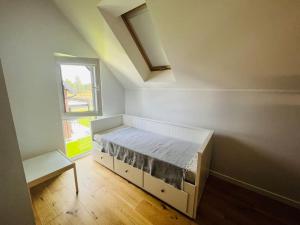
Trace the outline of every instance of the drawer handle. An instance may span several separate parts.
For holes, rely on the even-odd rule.
[[[163,189],[161,189],[161,193],[164,193],[166,191]]]
[[[101,155],[100,159],[104,159],[103,158]]]
[[[125,172],[126,173],[129,171],[126,169]]]

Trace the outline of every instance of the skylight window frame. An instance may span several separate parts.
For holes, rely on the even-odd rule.
[[[171,69],[170,65],[153,66],[149,57],[143,46],[136,33],[133,27],[129,21],[129,18],[128,18],[131,14],[148,7],[147,6],[146,3],[143,4],[121,15],[121,17],[125,24],[130,34],[138,48],[141,54],[144,59],[150,70],[151,71],[158,71],[169,70]]]

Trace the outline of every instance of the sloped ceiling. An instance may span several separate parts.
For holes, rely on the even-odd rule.
[[[153,83],[144,81],[124,49],[110,28],[97,8],[100,2],[99,0],[54,0],[56,4],[98,53],[101,58],[126,88],[145,87],[207,88],[226,89],[273,89],[300,90],[300,5],[300,1],[264,0],[233,0],[223,1],[191,0],[187,1],[175,0],[150,0],[146,1],[173,71],[176,82]],[[114,0],[116,8],[121,7],[125,0],[119,0],[120,5]]]
[[[121,83],[125,87],[135,87],[140,85],[143,81],[124,50],[101,15],[97,7],[99,3],[99,0],[53,0],[58,7],[63,13],[72,23],[83,36],[86,40],[95,50],[111,71]]]

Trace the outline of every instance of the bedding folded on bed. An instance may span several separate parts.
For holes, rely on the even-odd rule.
[[[163,180],[167,183],[172,185],[180,190],[182,182],[186,177],[187,172],[196,156],[200,145],[198,144],[181,140],[138,129],[131,127],[125,127],[107,134],[102,135],[101,140],[103,147],[102,151],[107,153],[132,166],[140,169],[152,175],[153,176]]]

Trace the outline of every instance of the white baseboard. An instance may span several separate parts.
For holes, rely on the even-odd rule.
[[[270,198],[276,200],[293,207],[300,209],[300,202],[286,197],[272,192],[267,190],[248,183],[241,181],[226,175],[220,173],[213,170],[209,170],[211,175],[216,177],[234,184],[244,188],[251,191],[255,192]]]

